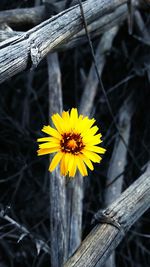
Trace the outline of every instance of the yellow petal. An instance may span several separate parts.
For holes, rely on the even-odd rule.
[[[77,166],[82,176],[87,176],[88,175],[86,166],[85,165],[82,159],[77,156],[76,155],[76,160]]]
[[[63,156],[61,160],[60,167],[60,171],[62,176],[66,176],[68,172],[67,164],[66,163],[66,156],[68,153],[64,154],[63,155]]]
[[[64,128],[64,122],[60,115],[58,114],[54,114],[52,117],[53,124],[54,124],[59,133],[63,133],[65,129]]]
[[[62,114],[62,118],[65,120],[69,120],[69,112],[67,111],[63,111]]]
[[[91,151],[98,153],[103,154],[106,152],[106,149],[102,148],[103,147],[93,146],[86,146],[86,150]]]
[[[68,163],[68,171],[70,171],[71,170],[74,163],[74,155],[70,153],[70,155]]]
[[[72,108],[70,114],[70,120],[71,128],[74,129],[77,123],[78,117],[78,113],[76,108]]]
[[[59,132],[50,126],[48,125],[49,126],[44,126],[42,130],[44,132],[58,139],[61,139],[61,136]]]
[[[65,168],[68,174],[68,167],[70,159],[70,155],[71,157],[70,153],[65,153]]]
[[[101,143],[102,142],[101,138],[101,134],[97,134],[97,135],[91,137],[87,136],[86,135],[83,139],[84,144],[87,145],[96,145]]]
[[[76,165],[75,156],[74,155],[70,155],[69,164],[68,165],[69,177],[74,177],[75,175],[77,166]]]
[[[63,111],[62,114],[62,118],[64,122],[64,128],[65,130],[63,131],[69,132],[70,129],[71,131],[70,120],[69,112]]]
[[[50,165],[49,170],[51,172],[54,170],[59,163],[62,158],[63,154],[62,152],[58,152],[53,158]]]
[[[94,170],[93,164],[92,163],[89,158],[88,158],[84,155],[83,154],[79,154],[79,156],[85,163],[89,168],[90,170]]]
[[[58,143],[51,142],[47,142],[45,143],[41,144],[40,143],[39,148],[43,149],[42,148],[44,149],[45,148],[50,148],[57,147],[59,150],[60,146]]]
[[[65,154],[64,154],[61,160],[60,165],[60,172],[62,176],[65,176],[65,169],[64,158]]]
[[[96,163],[99,163],[100,162],[102,158],[100,156],[93,152],[89,151],[85,149],[81,152],[84,154],[84,155],[92,161]]]
[[[39,156],[49,154],[56,152],[57,152],[61,149],[58,149],[58,147],[52,147],[54,148],[40,149],[37,151],[38,155]]]
[[[76,173],[77,167],[76,158],[74,155],[74,165],[73,163],[71,170],[70,168],[69,177],[74,177]]]
[[[38,137],[37,142],[52,142],[59,143],[60,142],[57,138],[51,137],[41,137],[43,138],[39,138]]]
[[[82,134],[80,135],[84,135],[85,133],[86,132],[87,132],[94,123],[95,121],[95,119],[90,119],[87,117],[85,117],[82,119],[81,120],[79,116],[78,123],[76,126],[76,130],[80,133]]]
[[[93,137],[99,129],[97,126],[93,126],[93,127],[89,129],[86,133],[82,133],[82,137],[86,136]]]

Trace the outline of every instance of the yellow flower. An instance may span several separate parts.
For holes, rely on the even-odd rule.
[[[51,137],[44,137],[37,140],[39,142],[45,142],[39,145],[38,156],[57,152],[50,163],[49,171],[52,172],[60,162],[60,169],[61,175],[69,175],[69,177],[74,177],[78,168],[80,172],[84,177],[88,174],[86,164],[90,170],[94,169],[92,162],[96,163],[100,162],[102,158],[97,154],[104,154],[106,150],[103,147],[96,146],[102,142],[101,138],[101,134],[96,134],[99,129],[97,126],[93,126],[95,119],[90,119],[81,115],[78,116],[77,108],[72,108],[70,112],[63,111],[61,116],[57,113],[52,116],[52,120],[55,127],[55,129],[48,125],[43,127],[42,131]]]

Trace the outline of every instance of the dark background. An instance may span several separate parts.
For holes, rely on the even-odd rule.
[[[17,267],[32,266],[50,266],[50,255],[42,251],[37,255],[36,238],[50,244],[49,229],[49,189],[48,156],[38,158],[36,153],[37,147],[36,139],[41,135],[40,131],[43,125],[49,123],[48,111],[49,107],[48,98],[48,82],[47,63],[44,59],[35,70],[23,72],[0,85],[0,199],[0,205],[3,212],[28,229],[31,234],[24,237],[16,227],[4,219],[0,219],[0,267],[13,266]],[[133,35],[129,36],[126,21],[121,27],[113,43],[111,51],[108,55],[102,75],[102,80],[116,118],[117,120],[119,110],[127,97],[132,93],[134,101],[134,111],[131,129],[129,146],[137,163],[128,155],[127,165],[124,174],[124,180],[123,189],[127,188],[142,172],[142,167],[149,161],[150,151],[150,47],[145,44],[144,40],[140,41],[136,38],[138,35],[134,27]],[[102,161],[101,165],[96,166],[94,172],[84,179],[83,237],[91,230],[90,223],[93,215],[102,205],[106,177],[112,151],[117,133],[112,121],[105,99],[99,86],[92,112],[100,125],[104,141],[103,146],[107,148],[107,152]],[[88,43],[87,44],[59,53],[59,57],[61,70],[64,108],[66,110],[79,105],[84,83],[81,73],[82,70],[86,77],[92,62],[91,52]],[[150,217],[147,211],[142,217],[131,229],[117,249],[116,257],[117,266],[140,267],[150,267],[149,234]],[[0,0],[0,10],[35,6],[35,1],[26,1]],[[150,29],[150,14],[144,10],[142,17],[147,28]],[[95,50],[100,37],[93,40],[93,46]],[[29,27],[25,26],[22,31]]]

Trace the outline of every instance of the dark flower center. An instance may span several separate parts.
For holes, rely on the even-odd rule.
[[[84,147],[85,147],[83,143],[82,138],[80,134],[70,133],[64,133],[63,135],[62,133],[62,138],[60,142],[61,147],[61,151],[65,153],[79,154]]]

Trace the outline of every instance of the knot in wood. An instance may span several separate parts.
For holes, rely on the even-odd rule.
[[[95,226],[100,223],[101,224],[109,224],[113,226],[118,229],[118,231],[122,233],[124,236],[125,234],[125,230],[124,228],[115,217],[116,216],[112,216],[107,213],[107,210],[99,210],[94,216],[91,223]]]
[[[33,68],[36,68],[38,65],[41,59],[41,55],[38,47],[32,39],[32,42],[30,44],[30,55],[33,66]]]

